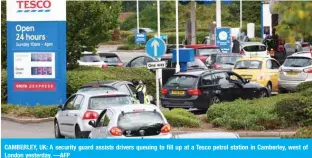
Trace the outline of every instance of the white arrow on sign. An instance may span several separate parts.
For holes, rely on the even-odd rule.
[[[157,47],[159,47],[159,44],[157,40],[154,40],[151,44],[152,47],[154,47],[154,55],[156,58],[157,54]]]

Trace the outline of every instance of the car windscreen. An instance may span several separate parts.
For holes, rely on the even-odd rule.
[[[217,57],[217,61],[216,63],[222,64],[235,65],[236,61],[242,57],[239,56],[219,56]]]
[[[207,56],[212,54],[221,53],[222,53],[220,49],[221,48],[203,48],[201,49],[197,49],[198,54],[201,56]]]
[[[83,56],[79,59],[83,62],[100,62],[101,60],[101,58],[97,55],[85,55]]]
[[[120,59],[116,56],[103,56],[105,57],[101,57],[102,61],[106,62],[107,63],[120,63]]]
[[[178,76],[174,76],[168,79],[167,84],[166,82],[165,87],[172,87],[187,88],[191,88],[195,87],[198,81],[198,77],[192,76],[186,76],[182,75],[184,76],[176,75]]]
[[[194,61],[190,62],[187,63],[187,68],[190,69],[200,68],[203,69],[208,69],[207,67],[200,59],[196,58]],[[171,66],[173,68],[177,67],[176,66],[176,63],[173,62]],[[168,64],[168,61],[170,60],[165,61],[167,60],[163,60]]]
[[[262,45],[251,45],[250,46],[246,46],[245,45],[244,50],[248,52],[253,52],[266,51],[266,47]]]
[[[96,110],[101,110],[114,106],[120,106],[130,104],[132,103],[131,98],[130,96],[124,95],[115,95],[111,96],[103,96],[91,97],[89,100],[89,109]]]
[[[236,62],[235,67],[234,65],[234,69],[261,69],[261,65],[262,63],[261,61],[253,60],[244,60]]]
[[[94,91],[98,91],[111,92],[116,91],[118,90],[112,87],[82,87],[84,88],[80,88],[77,92],[81,92]]]
[[[304,67],[312,65],[312,60],[310,58],[302,57],[288,57],[284,63],[284,66],[287,67]]]
[[[153,125],[158,124],[163,124],[164,122],[164,120],[159,112],[149,111],[142,111],[140,112],[131,112],[125,113],[120,115],[118,119],[118,127],[119,127],[125,130],[136,128],[144,127]]]

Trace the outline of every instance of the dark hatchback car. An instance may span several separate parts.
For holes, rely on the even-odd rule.
[[[243,57],[241,54],[233,53],[219,53],[217,54],[211,54],[206,60],[205,64],[206,64],[208,68],[212,69],[225,70],[231,70],[233,69],[235,64],[237,60]]]
[[[239,98],[246,99],[250,99],[264,97],[268,97],[269,94],[267,89],[261,85],[256,83],[250,82],[234,72],[221,70],[209,70],[207,71],[197,71],[181,72],[176,74],[168,80],[162,89],[162,93],[161,102],[163,107],[171,109],[174,108],[194,108],[207,110],[210,105],[217,103],[221,101],[232,101]]]
[[[120,67],[124,66],[123,62],[120,59],[115,53],[99,53],[99,55],[101,59],[101,60],[105,62],[105,65],[106,63],[108,67]]]

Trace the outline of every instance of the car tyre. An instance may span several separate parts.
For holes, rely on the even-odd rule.
[[[216,96],[215,96],[211,98],[211,106],[213,104],[217,104],[221,102],[219,98]]]
[[[269,96],[268,92],[265,90],[261,90],[259,96],[259,98],[264,98]]]
[[[54,130],[55,138],[65,138],[65,136],[61,135],[59,125],[57,120],[55,120],[54,123]]]
[[[84,138],[80,128],[79,125],[76,125],[75,130],[75,137],[78,138]]]
[[[272,86],[271,82],[269,82],[266,87],[268,90],[270,94],[272,91]]]

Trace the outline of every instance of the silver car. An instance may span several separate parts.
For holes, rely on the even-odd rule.
[[[124,93],[120,92],[113,92],[109,93],[96,91],[89,91],[87,92],[79,92],[73,95],[68,99],[64,105],[60,105],[59,108],[60,109],[57,113],[54,120],[54,132],[56,138],[73,137],[80,138],[87,138],[92,128],[89,124],[89,120],[96,120],[100,113],[106,108],[120,106],[132,104],[132,97]]]
[[[135,104],[119,107],[114,107],[108,108],[102,111],[96,121],[89,121],[89,125],[93,127],[89,136],[89,138],[132,138],[136,139],[149,138],[172,138],[171,127],[162,113],[159,108],[154,105],[140,104]]]
[[[312,81],[312,57],[310,52],[298,52],[286,58],[285,62],[284,63],[280,68],[279,73],[279,88],[280,92],[291,91],[295,91],[296,88],[300,83],[308,81]]]

